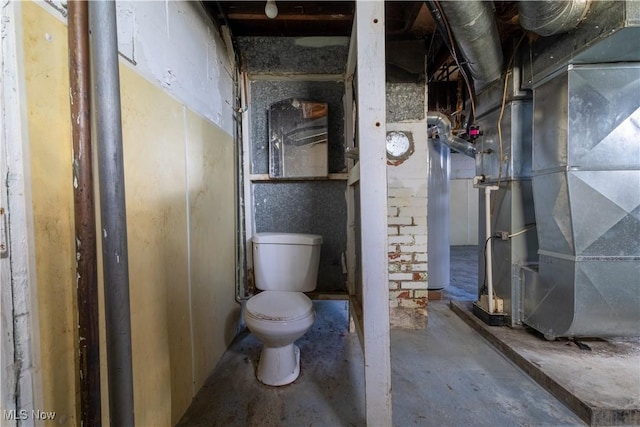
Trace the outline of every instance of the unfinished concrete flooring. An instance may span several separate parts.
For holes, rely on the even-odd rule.
[[[604,426],[619,425],[640,425],[640,340],[636,338],[574,340],[560,339],[550,342],[531,330],[488,326],[474,316],[470,302],[454,302],[450,305],[456,313],[496,347],[577,414],[590,425]]]
[[[474,300],[477,294],[477,247],[452,247],[451,285],[443,290],[445,301],[429,301],[427,330],[391,330],[393,417],[395,427],[414,426],[553,426],[640,424],[637,417],[640,397],[640,347],[637,340],[620,340],[616,343],[586,342],[594,351],[580,350],[575,344],[566,342],[546,342],[523,329],[489,328],[465,311],[466,303],[456,302],[452,305],[458,314],[450,309],[448,300]],[[357,334],[348,332],[348,310],[345,301],[314,301],[318,319],[311,330],[297,342],[301,350],[301,375],[294,383],[283,387],[271,387],[260,384],[254,376],[262,345],[246,331],[237,337],[178,425],[188,426],[365,426],[363,357]],[[594,356],[590,365],[575,363],[580,359],[589,359],[587,352]],[[621,411],[612,412],[606,407],[613,400]],[[560,401],[538,383],[543,384],[558,396]],[[564,389],[569,394],[558,394],[557,389]]]
[[[582,425],[581,420],[496,350],[452,312],[446,302],[430,303],[429,326],[426,330],[391,330],[392,358],[393,417],[395,426],[534,426]],[[255,371],[260,352],[260,343],[250,334],[244,333],[235,340],[181,421],[181,426],[365,426],[363,357],[357,335],[348,331],[348,316],[346,303],[342,301],[314,301],[318,317],[312,329],[297,343],[301,350],[301,376],[291,385],[280,387],[269,387],[256,382]]]

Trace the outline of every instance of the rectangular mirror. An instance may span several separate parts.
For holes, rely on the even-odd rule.
[[[269,177],[274,178],[299,178],[326,177],[328,173],[328,107],[327,103],[300,100],[293,98],[271,104],[269,111]]]

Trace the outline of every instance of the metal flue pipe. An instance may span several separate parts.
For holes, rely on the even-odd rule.
[[[120,94],[117,41],[116,12],[115,1],[97,0],[90,2],[91,43],[93,74],[93,94],[96,124],[101,212],[102,242],[105,306],[110,419],[111,424],[117,426],[134,426],[134,417],[129,282],[125,195]]]
[[[585,16],[589,9],[589,0],[538,0],[534,1],[522,1],[518,2],[519,18],[520,25],[527,30],[532,31],[542,36],[549,36],[566,32],[576,27]]]
[[[446,22],[467,64],[474,82],[476,92],[501,77],[503,58],[501,45],[493,10],[490,2],[474,0],[464,1],[441,1],[433,0],[436,5],[441,8],[445,16]],[[446,33],[445,38],[450,37]]]
[[[427,122],[428,126],[433,126],[437,128],[437,133],[440,139],[440,141],[456,151],[471,157],[475,158],[476,152],[475,146],[471,143],[463,139],[453,135],[452,130],[451,123],[447,116],[439,112],[429,111],[427,114]],[[433,133],[431,131],[428,137],[432,137]]]
[[[91,147],[90,62],[88,16],[88,3],[84,0],[73,0],[68,3],[68,29],[71,119],[72,130],[73,158],[74,214],[76,251],[76,291],[78,322],[78,341],[77,348],[79,360],[80,416],[82,426],[101,426],[100,364],[99,337],[99,323],[96,236],[96,227],[94,203],[92,151]]]

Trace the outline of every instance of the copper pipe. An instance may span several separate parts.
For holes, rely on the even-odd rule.
[[[90,61],[88,15],[88,2],[83,0],[71,0],[68,4],[68,30],[71,116],[73,153],[74,218],[75,222],[78,338],[80,417],[80,424],[86,426],[101,426],[100,368],[99,335],[99,311],[97,277],[96,230],[93,184],[91,138]]]

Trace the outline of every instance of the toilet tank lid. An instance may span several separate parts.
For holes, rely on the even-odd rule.
[[[253,242],[261,244],[287,244],[310,245],[318,245],[322,244],[322,235],[293,233],[283,233],[265,232],[263,233],[256,233],[253,237]]]

